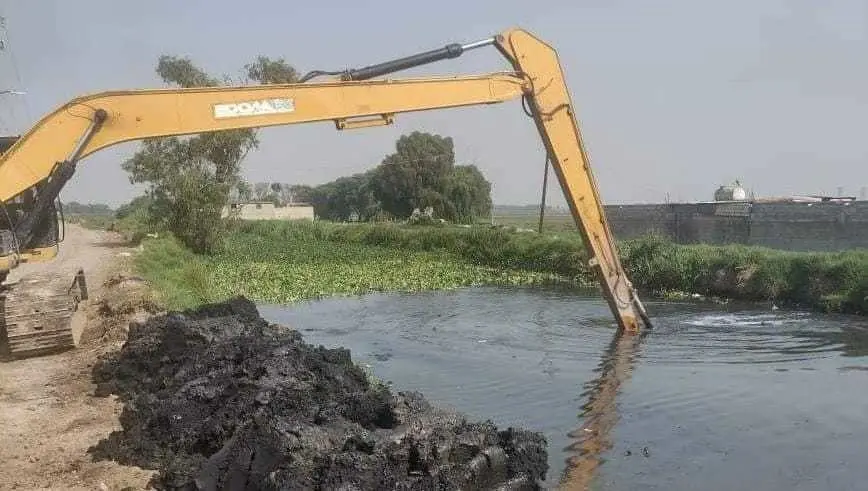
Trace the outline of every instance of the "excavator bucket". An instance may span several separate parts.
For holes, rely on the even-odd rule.
[[[3,285],[0,291],[0,359],[6,360],[19,359],[56,353],[68,350],[75,347],[72,325],[72,317],[78,309],[80,302],[87,299],[87,287],[83,270],[79,270],[70,285],[69,280],[53,275],[28,275],[17,282]]]

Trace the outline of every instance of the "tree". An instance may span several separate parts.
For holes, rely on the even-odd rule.
[[[289,192],[292,198],[292,201],[298,203],[311,203],[314,190],[313,186],[305,185],[290,185]]]
[[[349,220],[353,215],[357,215],[359,220],[366,221],[371,219],[379,213],[380,207],[371,187],[372,172],[367,172],[339,178],[334,181],[316,187],[311,194],[311,201],[317,216],[323,219],[339,221]]]
[[[141,150],[123,164],[124,169],[129,171],[131,183],[147,183],[151,216],[154,222],[170,231],[195,252],[213,252],[223,231],[221,213],[233,188],[240,191],[246,188],[241,184],[240,165],[247,153],[258,146],[257,134],[253,128],[207,132],[187,138],[173,137],[154,138],[143,141]],[[166,83],[184,87],[218,86],[220,82],[195,66],[190,59],[166,55],[159,57],[156,71]],[[260,55],[255,62],[246,66],[249,77],[261,83],[274,83],[288,81],[296,71],[282,60],[274,61]]]
[[[454,165],[454,150],[452,138],[433,134],[415,131],[407,135],[403,135],[396,141],[396,151],[385,157],[372,176],[372,188],[374,196],[381,203],[383,210],[397,217],[405,218],[410,216],[414,208],[422,209],[428,206],[433,206],[436,214],[449,213],[444,194],[448,185],[448,179]]]
[[[274,60],[264,56],[258,56],[253,63],[248,64],[245,66],[249,78],[256,81],[261,84],[285,84],[297,82],[299,76],[298,72],[282,58]]]
[[[294,186],[288,183],[272,183],[272,187],[279,203],[279,204],[284,206],[293,202],[296,201],[293,191]]]
[[[480,217],[491,215],[491,185],[475,165],[454,165],[454,148],[452,138],[417,131],[400,137],[396,142],[396,151],[386,156],[378,166],[367,172],[341,178],[311,189],[310,200],[314,207],[316,215],[324,219],[344,221],[354,214],[362,220],[373,219],[382,214],[400,218],[409,218],[415,208],[422,210],[430,206],[434,209],[435,216],[452,221],[471,222]],[[307,201],[299,195],[293,197],[299,201]]]
[[[87,215],[110,216],[114,213],[108,205],[100,203],[95,203],[83,204],[73,200],[72,202],[64,203],[63,208],[64,213],[71,215]]]
[[[275,206],[279,206],[284,203],[282,193],[282,187],[281,183],[277,182],[273,182],[270,186],[272,192],[270,194],[271,201],[275,202]]]
[[[292,201],[291,185],[287,183],[277,183],[277,194],[281,205],[286,205]]]
[[[490,216],[492,204],[491,195],[491,185],[475,165],[459,165],[454,168],[447,187],[446,196],[452,207],[454,215],[448,219],[465,223],[469,223],[481,217],[486,217]]]
[[[243,179],[239,179],[236,185],[237,194],[240,201],[251,201],[253,194],[253,189],[249,182]]]
[[[114,215],[115,219],[122,219],[135,214],[139,214],[141,215],[146,214],[152,203],[152,198],[147,195],[142,195],[134,198],[128,203],[121,205],[116,211]]]
[[[267,198],[270,191],[270,187],[269,183],[265,182],[257,182],[254,186],[254,195],[256,200],[261,201],[265,201]]]

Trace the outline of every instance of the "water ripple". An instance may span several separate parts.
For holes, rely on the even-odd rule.
[[[864,389],[868,367],[868,319],[746,307],[667,302],[645,302],[656,326],[645,337],[614,337],[614,323],[605,301],[595,296],[582,297],[569,292],[534,289],[475,289],[407,295],[375,295],[310,302],[289,308],[262,307],[263,316],[303,329],[308,341],[351,348],[354,358],[366,358],[377,375],[394,383],[393,388],[419,390],[432,399],[503,426],[516,425],[544,432],[549,443],[551,485],[563,475],[580,489],[593,481],[602,489],[859,489],[868,477],[860,458],[868,433],[868,426],[862,423],[868,398]]]

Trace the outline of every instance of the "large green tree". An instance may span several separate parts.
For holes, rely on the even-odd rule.
[[[450,175],[454,166],[454,147],[452,138],[429,133],[415,131],[409,134],[403,135],[396,141],[395,152],[386,156],[382,162],[374,171],[372,178],[372,190],[376,198],[381,204],[384,211],[396,217],[403,218],[409,217],[415,207],[422,209],[431,205],[440,216],[449,215],[448,201],[445,197]]]
[[[450,203],[453,214],[452,220],[464,223],[470,223],[478,219],[490,216],[492,207],[491,192],[491,184],[477,167],[473,165],[459,165],[454,167],[447,186],[446,196]]]
[[[382,162],[372,173],[370,187],[383,210],[397,218],[408,218],[415,208],[423,210],[430,205],[434,210],[435,216],[452,221],[469,222],[477,218],[490,215],[491,205],[491,186],[476,166],[470,165],[456,165],[453,138],[425,132],[414,131],[399,138],[396,142],[396,151],[386,156]]]
[[[258,146],[257,132],[251,128],[208,132],[190,137],[164,137],[145,140],[137,153],[123,164],[123,168],[129,172],[131,183],[144,183],[148,185],[147,193],[150,199],[150,213],[155,225],[168,229],[190,248],[198,252],[208,253],[213,251],[223,230],[221,213],[232,189],[247,191],[240,177],[240,165],[247,153]],[[219,80],[209,75],[187,58],[165,55],[159,58],[156,71],[166,83],[181,87],[201,87],[221,85]],[[274,60],[259,55],[254,62],[245,66],[248,79],[262,84],[291,82],[297,79],[297,72],[282,59]]]
[[[289,188],[289,194],[291,197],[293,202],[302,203],[310,203],[313,198],[314,187],[307,185],[291,185]]]
[[[327,220],[345,221],[355,216],[364,221],[386,216],[407,219],[415,208],[423,209],[432,206],[436,217],[458,222],[468,223],[480,218],[491,216],[491,185],[475,165],[456,165],[452,138],[434,134],[416,131],[402,136],[396,142],[396,151],[386,156],[378,166],[366,172],[343,177],[316,187],[292,186],[294,200],[311,202],[318,217]],[[264,194],[268,185],[263,183],[259,185]]]
[[[375,197],[371,186],[372,182],[372,175],[370,171],[340,178],[314,188],[311,193],[311,201],[317,216],[322,219],[340,221],[345,221],[356,215],[359,220],[366,221],[375,217],[380,211],[380,205]]]

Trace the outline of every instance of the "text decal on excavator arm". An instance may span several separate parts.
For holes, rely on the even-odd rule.
[[[214,117],[217,119],[274,114],[289,113],[295,111],[294,99],[288,98],[275,98],[271,99],[266,99],[219,104],[213,105],[214,113]]]

